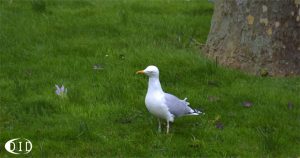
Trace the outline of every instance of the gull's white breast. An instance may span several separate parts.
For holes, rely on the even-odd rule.
[[[160,92],[154,92],[150,93],[147,93],[145,100],[145,103],[147,108],[149,112],[155,116],[160,118],[163,119],[170,120],[170,115],[171,115],[169,111],[168,112],[168,107],[164,104],[165,100],[164,99],[164,94]]]

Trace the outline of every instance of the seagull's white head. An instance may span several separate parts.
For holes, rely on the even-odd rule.
[[[149,65],[146,69],[135,72],[138,74],[145,74],[150,77],[158,77],[159,75],[159,71],[157,67],[152,65],[150,67]]]

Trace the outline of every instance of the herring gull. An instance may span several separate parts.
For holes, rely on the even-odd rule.
[[[188,115],[198,115],[202,113],[201,111],[189,107],[189,103],[187,102],[187,98],[186,98],[182,100],[171,94],[167,93],[166,93],[162,90],[161,85],[159,79],[159,71],[157,67],[151,65],[146,68],[146,69],[135,72],[138,74],[144,74],[148,76],[149,78],[147,94],[146,93],[145,102],[146,106],[149,112],[158,118],[158,130],[160,133],[161,129],[161,124],[160,119],[162,119],[166,120],[167,124],[167,131],[165,132],[169,133],[169,122],[174,122],[174,118],[177,117]]]

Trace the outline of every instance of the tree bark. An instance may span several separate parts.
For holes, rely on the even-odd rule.
[[[204,50],[209,57],[218,61],[218,63],[232,67],[241,69],[254,74],[265,74],[282,76],[291,75],[300,75],[300,0],[215,0],[214,4],[215,6],[211,24],[211,28]]]

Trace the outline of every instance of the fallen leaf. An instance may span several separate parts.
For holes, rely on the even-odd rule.
[[[225,128],[224,127],[223,123],[219,121],[217,123],[216,121],[216,126],[215,124],[216,128],[221,129]]]
[[[288,105],[288,109],[291,110],[292,110],[294,105],[292,104],[294,103],[289,102]]]
[[[269,74],[268,70],[263,68],[263,69],[260,70],[260,75],[263,77],[267,77]]]
[[[94,64],[93,67],[94,70],[100,70],[104,69],[102,65],[100,64]]]
[[[216,101],[218,101],[220,98],[216,96],[208,96],[208,100],[211,102]]]
[[[250,107],[254,104],[253,103],[249,101],[245,101],[241,104],[245,107]]]

